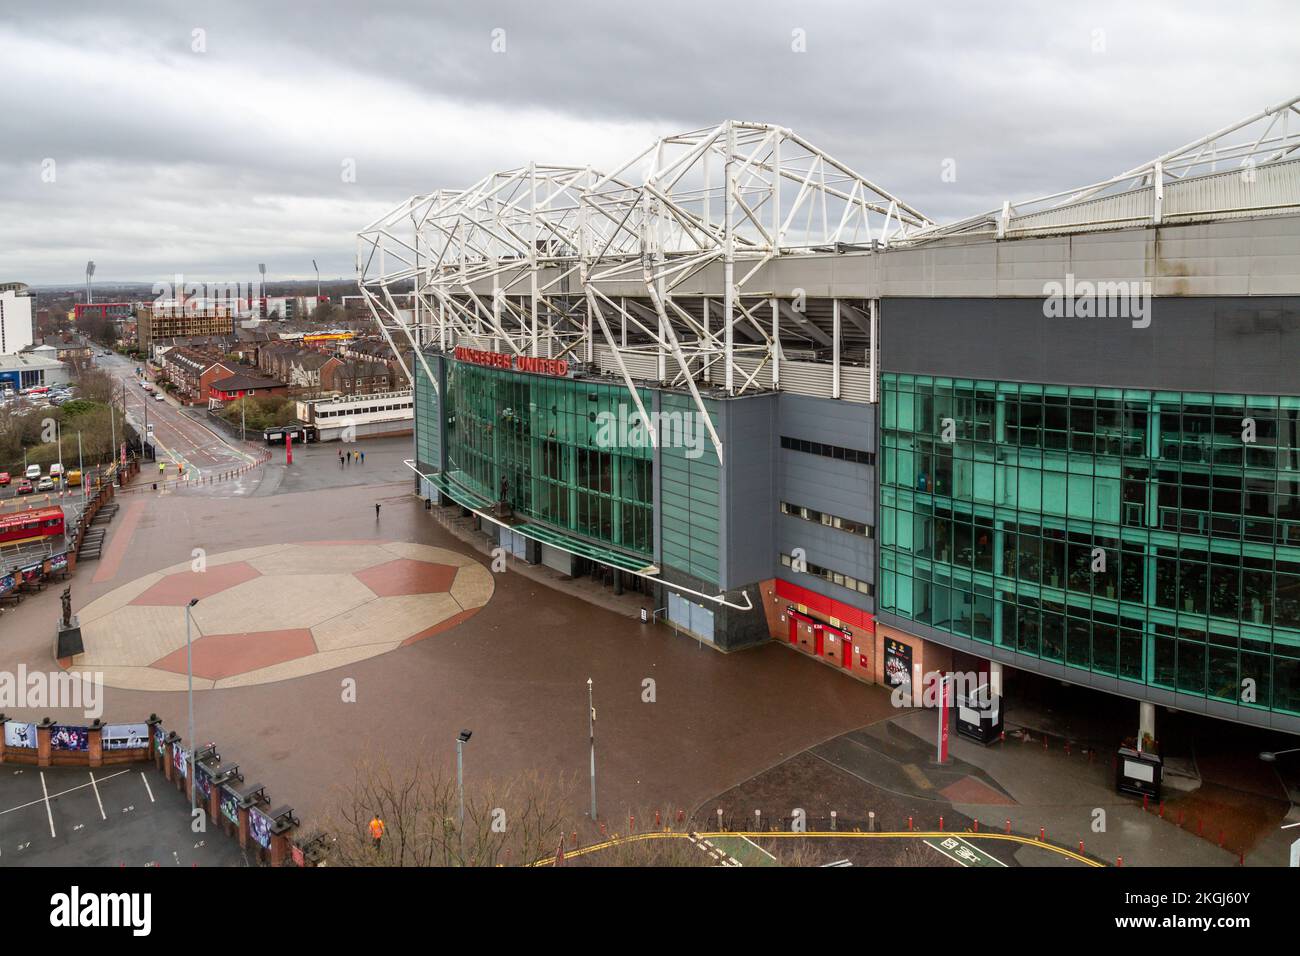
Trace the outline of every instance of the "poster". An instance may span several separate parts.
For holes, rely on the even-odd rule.
[[[910,645],[890,638],[884,638],[884,671],[886,683],[889,687],[897,687],[905,685],[910,685],[912,669],[912,649]]]
[[[259,810],[253,809],[248,813],[249,827],[249,834],[264,848],[270,848],[272,820]]]
[[[6,721],[4,731],[4,739],[6,747],[11,748],[33,749],[37,748],[37,732],[35,723],[25,723],[14,721]]]
[[[212,786],[210,775],[200,766],[196,765],[194,781],[195,781],[195,789],[199,796],[206,802],[210,797]]]
[[[0,595],[16,588],[17,582],[14,575],[5,575],[0,577]]]
[[[187,775],[188,763],[188,751],[180,745],[178,740],[177,745],[173,747],[173,761],[175,769],[183,779]]]
[[[148,743],[148,725],[144,723],[129,724],[107,725],[102,730],[102,742],[104,750],[115,750],[139,748],[145,748]]]
[[[50,560],[50,567],[52,572],[58,572],[66,570],[68,565],[68,557],[66,552],[54,555]]]
[[[239,796],[228,788],[221,788],[220,807],[221,814],[228,820],[233,823],[238,824],[238,807],[240,800]]]
[[[53,725],[51,729],[51,746],[52,750],[77,751],[88,750],[88,736],[89,728],[77,726],[59,725]]]
[[[20,569],[18,573],[20,580],[24,583],[39,581],[41,577],[42,570],[42,566],[38,564]]]
[[[161,754],[165,752],[164,747],[165,736],[163,726],[160,722],[154,725],[154,740],[156,753]]]

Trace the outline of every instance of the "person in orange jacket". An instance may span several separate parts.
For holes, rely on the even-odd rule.
[[[385,825],[376,813],[368,825],[373,842],[374,849],[378,850],[381,845],[381,841],[385,831]]]

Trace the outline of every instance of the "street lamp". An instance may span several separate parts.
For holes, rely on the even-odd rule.
[[[594,824],[597,818],[595,756],[594,727],[596,716],[593,700],[593,682],[590,677],[587,682],[589,694],[589,731],[590,751],[591,819]]]
[[[462,862],[464,853],[464,798],[463,775],[463,747],[470,739],[472,732],[467,729],[461,729],[456,742],[457,752],[457,784],[459,800],[459,831]]]
[[[192,598],[185,607],[186,629],[187,671],[190,749],[188,766],[191,813],[192,819],[196,798],[195,789],[193,784],[194,776],[195,728],[193,694],[192,649],[191,630],[191,610],[198,602],[198,598]]]
[[[1291,748],[1286,750],[1276,751],[1268,751],[1260,752],[1258,756],[1261,761],[1272,763],[1276,761],[1279,756],[1291,753],[1300,752],[1300,748]]]

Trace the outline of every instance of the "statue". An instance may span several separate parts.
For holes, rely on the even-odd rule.
[[[71,587],[70,585],[61,593],[62,611],[62,628],[71,628],[72,611],[71,608]]]

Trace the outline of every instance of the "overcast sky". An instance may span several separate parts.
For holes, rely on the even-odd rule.
[[[222,0],[218,3],[0,2],[0,281],[79,282],[87,259],[97,261],[97,281],[157,281],[182,271],[190,281],[252,279],[264,261],[270,278],[311,277],[314,257],[326,278],[353,276],[356,231],[411,194],[467,185],[484,174],[535,160],[613,168],[662,134],[710,126],[728,117],[784,124],[939,222],[1104,178],[1300,92],[1300,3],[987,3],[747,2],[444,3],[364,0],[287,4]],[[956,161],[956,182],[941,178],[945,159]],[[795,30],[805,31],[806,53],[792,50]],[[355,182],[343,181],[347,161],[355,165]]]

